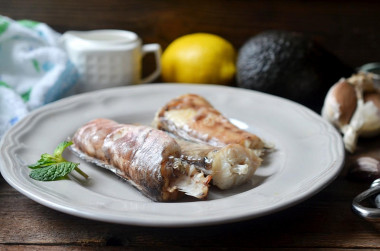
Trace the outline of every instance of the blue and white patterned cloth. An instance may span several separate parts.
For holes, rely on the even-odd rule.
[[[75,68],[68,59],[66,52],[60,48],[59,41],[61,34],[57,33],[46,24],[28,20],[16,21],[4,16],[0,16],[0,138],[13,125],[31,111],[43,105],[61,98],[67,95],[77,82],[78,78],[78,74]]]

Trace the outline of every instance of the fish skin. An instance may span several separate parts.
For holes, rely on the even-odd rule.
[[[110,170],[128,181],[145,195],[155,201],[167,201],[178,200],[183,194],[177,186],[175,182],[178,177],[183,176],[191,181],[192,176],[186,174],[182,167],[176,167],[176,159],[180,159],[181,153],[181,149],[174,139],[170,137],[164,132],[147,126],[119,124],[111,120],[100,118],[89,122],[77,130],[72,139],[74,144],[70,147],[78,156],[97,165]],[[198,186],[201,191],[196,191],[196,196],[202,199],[207,197],[209,177],[198,178]],[[191,191],[191,183],[186,191]]]
[[[263,149],[266,145],[258,136],[243,130],[234,125],[205,99],[197,94],[184,94],[170,101],[156,112],[155,118],[152,123],[153,127],[169,132],[187,140],[198,142],[204,142],[214,146],[224,146],[230,144],[238,144],[251,149]]]

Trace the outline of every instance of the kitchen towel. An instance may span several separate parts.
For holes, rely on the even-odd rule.
[[[13,125],[31,111],[48,103],[56,100],[68,95],[77,82],[78,78],[78,74],[74,66],[68,59],[66,52],[59,46],[61,34],[55,31],[46,24],[28,20],[15,21],[10,18],[0,15],[0,138]]]

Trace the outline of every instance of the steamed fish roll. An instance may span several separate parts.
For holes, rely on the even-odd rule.
[[[210,104],[207,100],[200,96],[195,94],[185,94],[170,101],[157,112],[152,125],[157,128],[171,133],[184,139],[197,142],[203,142],[215,146],[224,146],[230,144],[238,144],[251,149],[256,149],[259,153],[265,146],[264,142],[257,136],[241,129],[233,124]]]
[[[120,124],[108,119],[96,119],[89,122],[77,130],[72,139],[74,144],[70,148],[80,157],[97,165],[112,171],[129,182],[146,196],[156,201],[170,201],[179,199],[184,193],[188,195],[201,199],[206,198],[208,191],[208,184],[211,178],[210,176],[205,177],[203,173],[194,169],[188,163],[181,161],[181,148],[175,140],[162,131],[147,126]]]

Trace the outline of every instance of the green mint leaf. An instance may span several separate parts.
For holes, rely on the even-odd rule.
[[[51,165],[58,162],[57,158],[49,154],[45,153],[46,154],[42,154],[40,159],[34,164],[27,166],[32,169],[40,168],[46,166]]]
[[[28,166],[29,168],[33,169],[30,174],[30,177],[36,180],[43,181],[50,181],[63,179],[68,177],[66,175],[74,170],[87,179],[88,175],[85,173],[78,167],[79,163],[75,163],[71,162],[65,160],[62,155],[64,150],[69,146],[73,144],[71,141],[64,141],[58,145],[54,151],[53,155],[48,154],[46,153],[41,155],[41,158],[37,162],[33,164]]]
[[[68,174],[74,170],[79,164],[80,163],[66,162],[62,162],[40,168],[32,170],[31,174],[30,172],[30,177],[36,180],[41,181],[52,181],[64,178]]]
[[[63,151],[69,146],[73,144],[71,141],[65,141],[61,143],[56,147],[55,151],[54,149],[54,154],[53,154],[56,158],[64,161],[63,157],[62,156]]]

